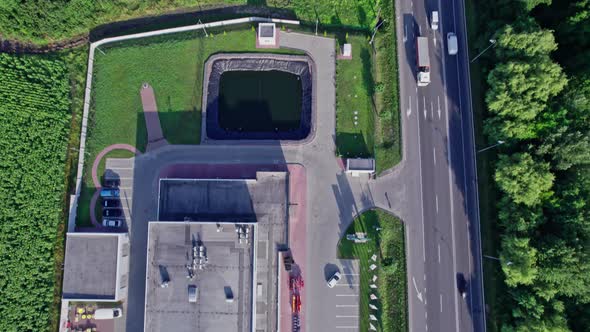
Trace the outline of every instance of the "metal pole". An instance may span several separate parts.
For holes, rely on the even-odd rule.
[[[317,37],[318,31],[317,33],[318,29],[319,19],[316,18],[316,23],[315,34]]]
[[[369,44],[372,44],[374,40],[374,38],[378,29],[386,20],[382,20],[374,29],[374,31],[372,35],[371,40],[370,39]]]
[[[485,255],[481,255],[484,257],[490,259],[496,260],[501,262],[501,260],[499,258],[491,256]],[[510,265],[514,263],[510,261],[509,261],[505,263],[507,264],[505,265]]]
[[[481,52],[474,58],[469,62],[472,63],[478,58],[482,55],[490,48],[495,45],[496,41],[495,39],[490,39],[489,41],[491,44],[485,49]]]
[[[208,36],[208,34],[203,23],[202,23],[200,19],[198,21],[199,24],[203,25],[202,28],[206,36],[207,38]]]
[[[479,153],[490,149],[503,144],[506,142],[504,141],[498,141],[496,144],[492,145],[477,151],[477,153]]]

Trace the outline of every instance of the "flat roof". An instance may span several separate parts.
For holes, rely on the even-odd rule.
[[[63,285],[63,298],[70,299],[95,299],[114,300],[116,295],[119,234],[115,233],[67,233]]]
[[[350,158],[352,159],[347,159],[347,170],[350,171],[361,171],[374,172],[375,170],[375,160],[371,158]]]
[[[177,332],[202,331],[230,331],[245,332],[251,330],[252,310],[252,289],[253,241],[239,243],[235,224],[221,223],[219,228],[214,222],[150,222],[148,234],[148,249],[146,279],[145,331],[173,331]],[[187,264],[191,265],[193,246],[199,244],[204,246],[208,260],[203,269],[196,269],[193,279],[189,278]],[[190,303],[188,299],[188,286],[197,286],[197,303]],[[226,295],[230,291],[234,298],[233,302],[226,302]],[[255,232],[254,225],[248,225],[250,237]],[[167,288],[161,285],[168,279]]]
[[[286,197],[287,189],[286,179],[287,174],[283,172],[257,172],[257,179],[234,179],[228,180],[206,179],[160,179],[158,220],[177,221],[183,221],[187,218],[193,220],[244,221],[259,221],[266,216],[275,215],[285,215],[287,210],[287,201]]]
[[[264,38],[274,38],[275,28],[275,24],[273,23],[260,23],[259,26],[259,37]]]

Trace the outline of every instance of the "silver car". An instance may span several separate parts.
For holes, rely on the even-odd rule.
[[[448,54],[451,55],[456,55],[458,52],[458,43],[456,34],[453,32],[449,32],[447,35],[447,44]]]

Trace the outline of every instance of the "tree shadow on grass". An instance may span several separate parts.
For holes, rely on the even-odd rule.
[[[343,157],[348,158],[367,158],[373,156],[373,151],[370,150],[366,143],[362,130],[360,133],[343,133],[341,132],[336,134],[337,149],[337,153]]]
[[[158,114],[164,137],[170,144],[199,144],[201,132],[201,113],[195,107],[191,110],[160,110]]]

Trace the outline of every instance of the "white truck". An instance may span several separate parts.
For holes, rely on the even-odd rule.
[[[427,86],[430,82],[430,64],[428,44],[428,37],[417,37],[417,71],[418,69],[417,78],[417,82],[418,86]]]

